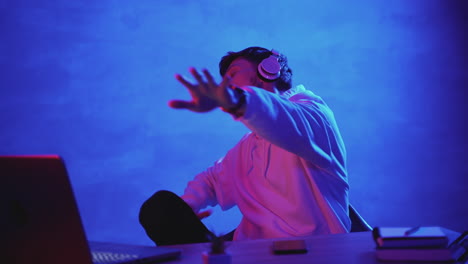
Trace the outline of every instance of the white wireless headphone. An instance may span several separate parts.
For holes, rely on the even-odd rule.
[[[271,55],[267,58],[262,61],[258,66],[258,71],[259,75],[269,81],[273,81],[279,78],[280,76],[281,66],[278,60],[280,55],[278,51],[277,51],[273,49],[271,51]]]

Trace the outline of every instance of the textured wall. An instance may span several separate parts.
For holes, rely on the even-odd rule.
[[[440,225],[460,231],[468,229],[467,182],[468,171],[466,127],[468,68],[467,5],[461,1],[270,1],[268,6],[264,1],[163,1],[121,1],[113,0],[91,1],[26,1],[2,0],[0,4],[0,154],[60,154],[66,161],[89,239],[144,244],[152,244],[136,221],[139,205],[157,189],[170,189],[181,195],[187,181],[226,152],[247,130],[229,116],[219,111],[204,115],[169,109],[166,101],[175,98],[188,98],[187,91],[173,79],[175,73],[186,73],[189,66],[206,67],[216,73],[218,60],[227,50],[238,50],[254,45],[277,49],[288,55],[296,84],[302,83],[325,99],[333,109],[348,148],[349,177],[351,186],[350,199],[372,225]],[[221,212],[216,208],[215,214],[205,221],[217,232],[226,232],[235,227],[240,218],[236,210]]]

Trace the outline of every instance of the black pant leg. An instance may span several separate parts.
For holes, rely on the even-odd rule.
[[[140,209],[139,220],[150,239],[154,241],[158,246],[179,244],[196,243],[209,242],[211,236],[213,235],[200,220],[188,204],[175,194],[169,191],[157,191],[154,195],[144,202]]]

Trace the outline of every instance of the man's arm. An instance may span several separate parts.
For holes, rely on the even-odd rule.
[[[181,197],[193,210],[197,215],[200,211],[208,206],[214,206],[217,204],[215,192],[214,187],[212,184],[213,181],[210,179],[215,176],[211,174],[210,170],[213,168],[208,168],[207,170],[196,175],[193,180],[189,181],[183,195]]]
[[[178,109],[186,109],[195,112],[208,112],[218,107],[238,113],[244,110],[244,104],[241,100],[239,92],[234,90],[230,85],[230,80],[227,75],[218,85],[208,70],[203,70],[203,76],[194,68],[190,68],[190,72],[197,82],[191,83],[186,78],[179,74],[175,76],[177,80],[187,88],[191,96],[191,101],[179,100],[171,100],[168,106]],[[221,198],[220,205],[225,208],[232,207],[231,202],[227,201],[223,197],[227,196],[218,189],[222,188],[223,184],[219,184],[219,179],[222,169],[222,161],[218,161],[215,165],[209,168],[205,171],[195,176],[193,180],[189,182],[182,197],[192,208],[199,218],[203,218],[210,215],[212,211],[199,211],[208,206],[213,206],[217,204]],[[232,154],[228,153],[223,160]],[[236,152],[231,150],[230,152]]]
[[[180,75],[176,75],[176,79],[180,81],[189,91],[192,97],[192,101],[172,100],[169,104],[172,108],[186,109],[196,112],[207,112],[219,107],[223,109],[236,109],[235,117],[245,124],[251,130],[272,143],[282,148],[298,155],[320,167],[326,169],[333,165],[333,160],[337,161],[336,165],[345,167],[345,147],[331,111],[321,99],[311,93],[304,93],[304,97],[290,101],[276,94],[254,87],[243,87],[245,94],[241,94],[235,91],[236,87],[231,87],[229,79],[226,75],[221,83],[217,84],[212,76],[207,70],[203,70],[204,77],[195,69],[191,67],[190,72],[197,81],[193,84]]]
[[[266,91],[262,89],[253,87],[243,87],[246,91],[246,107],[244,115],[239,120],[258,135],[272,143],[288,151],[298,155],[325,169],[332,165],[334,160],[338,162],[338,165],[345,166],[345,150],[344,145],[332,112],[320,97],[314,95],[309,91],[305,90],[289,99],[283,97]]]
[[[234,206],[231,188],[235,188],[230,181],[230,177],[226,177],[227,171],[239,167],[235,164],[239,157],[232,157],[238,155],[240,147],[238,144],[226,154],[226,156],[219,160],[212,166],[195,176],[194,179],[189,182],[181,198],[191,206],[195,213],[200,213],[204,216],[204,211],[200,212],[200,211],[208,206],[214,206],[219,204],[224,211]]]

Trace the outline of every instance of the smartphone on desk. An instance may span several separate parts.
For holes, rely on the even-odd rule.
[[[276,254],[303,254],[307,253],[307,245],[305,241],[305,240],[300,239],[297,239],[293,240],[282,240],[274,241],[272,247],[273,253]]]

